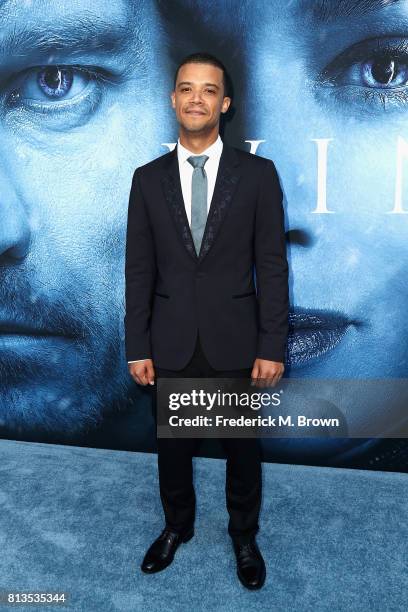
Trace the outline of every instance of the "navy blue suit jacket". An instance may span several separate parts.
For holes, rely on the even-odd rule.
[[[224,143],[212,199],[200,252],[197,257],[183,201],[176,149],[136,169],[133,178],[128,211],[125,269],[125,344],[127,361],[151,357],[157,367],[179,370],[186,366],[193,354],[198,331],[205,355],[214,370],[229,370],[252,367],[255,357],[284,362],[288,329],[288,269],[284,228],[283,195],[276,169],[271,160],[236,149]]]

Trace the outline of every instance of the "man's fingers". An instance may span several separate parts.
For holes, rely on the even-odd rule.
[[[137,362],[129,365],[129,370],[130,374],[136,383],[144,386],[150,383],[150,381],[154,381],[155,374],[153,365],[153,361],[151,359],[147,359],[142,362]]]
[[[259,367],[256,365],[254,365],[251,374],[251,378],[252,380],[256,380],[258,377],[259,371]]]
[[[276,373],[270,380],[270,386],[275,387],[279,381],[280,380],[280,376],[279,373]]]
[[[147,383],[151,385],[154,384],[155,377],[155,373],[153,365],[149,364],[148,364],[146,368],[146,377]]]
[[[281,371],[276,375],[275,380],[275,384],[279,383],[279,382],[281,379],[283,375],[283,371]]]
[[[143,385],[144,387],[147,383],[146,374],[145,368],[141,369],[143,370],[138,370],[136,374],[135,375],[135,379],[137,383]]]
[[[272,379],[272,386],[274,387],[278,384],[281,379],[283,375],[283,369],[279,369],[275,374]]]
[[[281,369],[276,370],[264,369],[263,370],[261,366],[258,370],[258,380],[256,385],[260,388],[275,387],[281,378],[283,373]]]

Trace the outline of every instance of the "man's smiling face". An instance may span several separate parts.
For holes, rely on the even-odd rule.
[[[123,354],[124,249],[128,199],[133,169],[160,153],[159,127],[165,123],[157,57],[153,8],[150,2],[134,4],[120,0],[35,1],[4,0],[0,2],[0,235],[1,256],[0,277],[0,417],[2,426],[13,431],[44,430],[69,435],[95,423],[126,391],[130,382]]]
[[[171,95],[172,106],[175,110],[177,119],[183,131],[197,134],[212,131],[219,123],[221,113],[225,113],[228,109],[231,101],[225,94],[223,80],[223,71],[218,67],[210,64],[193,62],[181,66],[178,73],[175,88]]]

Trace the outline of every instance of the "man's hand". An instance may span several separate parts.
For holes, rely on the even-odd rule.
[[[131,375],[135,382],[141,385],[145,386],[148,384],[154,385],[155,373],[153,365],[153,361],[151,359],[147,359],[142,361],[134,363],[129,363],[128,368]]]
[[[284,363],[257,358],[254,363],[251,375],[254,385],[258,387],[267,387],[271,386],[274,387],[279,381],[281,379],[284,372]]]

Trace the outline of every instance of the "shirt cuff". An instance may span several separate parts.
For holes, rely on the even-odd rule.
[[[145,358],[147,359],[142,359],[129,361],[127,362],[128,364],[132,363],[141,362],[139,361],[144,361],[149,358]]]

